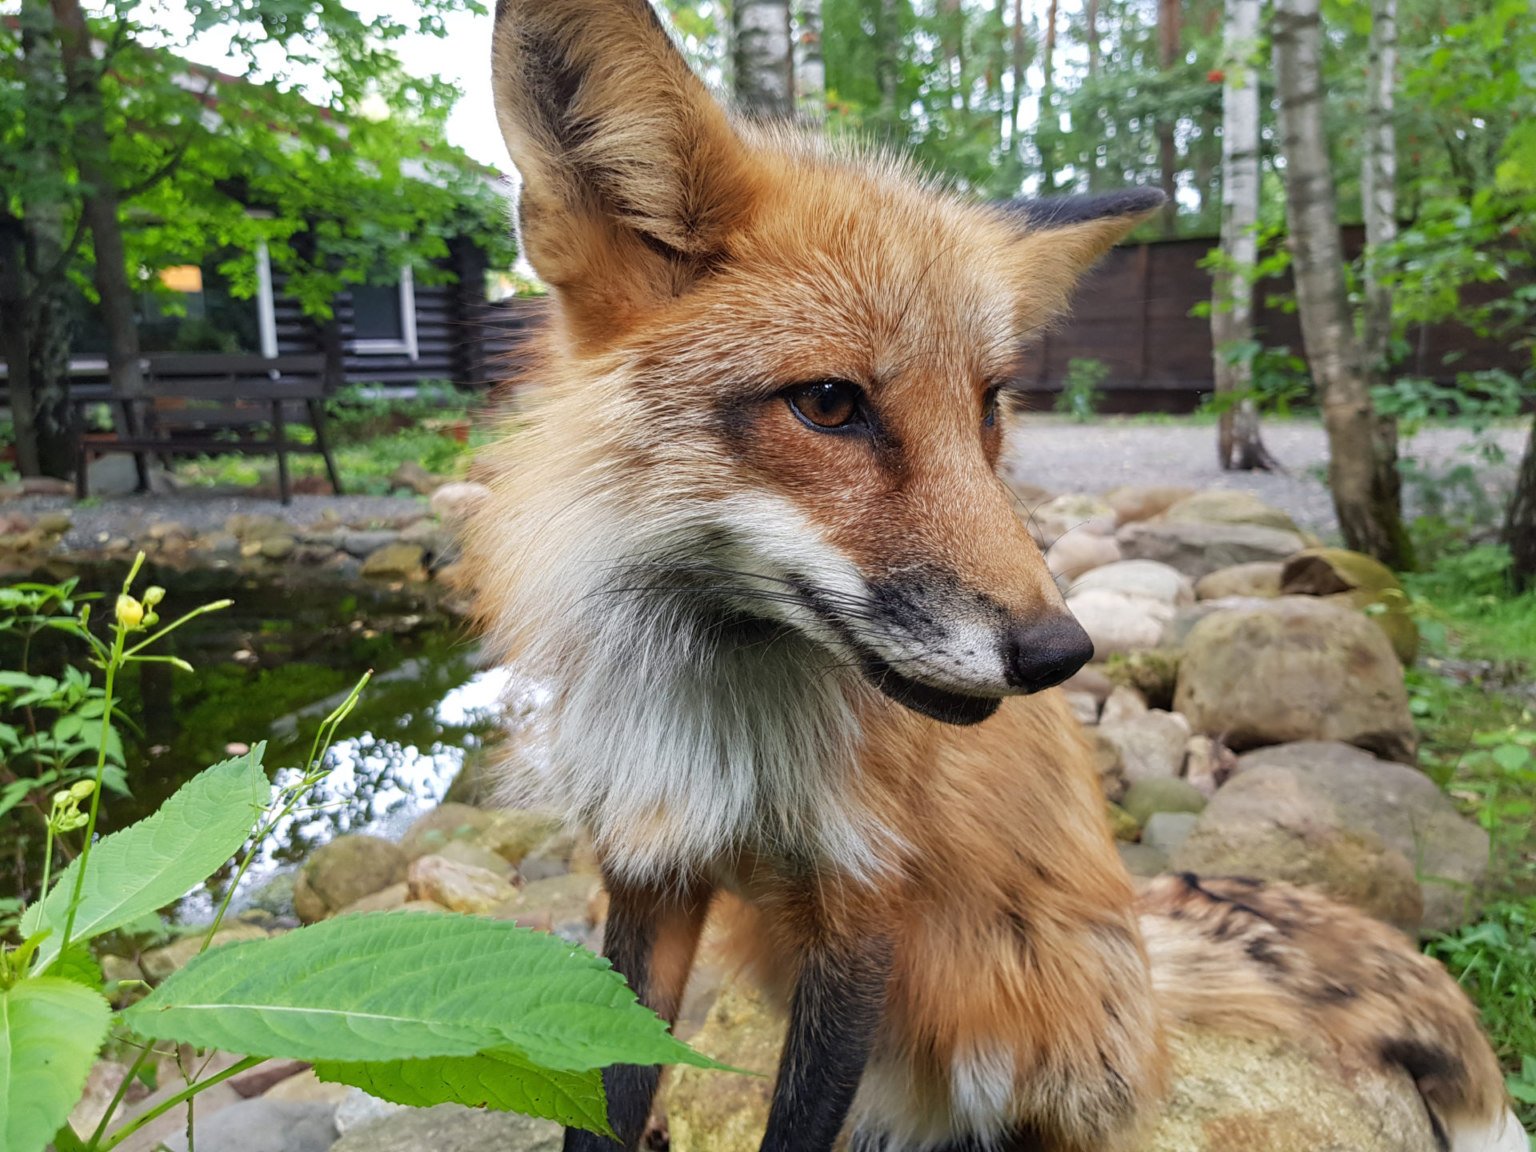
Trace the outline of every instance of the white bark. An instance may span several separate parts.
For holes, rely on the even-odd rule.
[[[733,70],[736,102],[746,112],[762,119],[783,119],[793,115],[793,73],[789,0],[735,0],[732,10],[733,40]]]
[[[1234,345],[1253,340],[1253,281],[1257,258],[1257,228],[1260,197],[1260,81],[1252,59],[1259,43],[1261,0],[1226,0],[1223,57],[1222,188],[1221,250],[1225,259],[1215,278],[1211,319],[1216,394],[1246,393],[1252,384],[1251,361],[1232,362],[1229,353]],[[1223,413],[1218,444],[1219,459],[1223,469],[1269,467],[1272,463],[1259,438],[1257,406],[1251,397],[1244,397]]]
[[[1394,95],[1397,48],[1396,0],[1374,0],[1369,49],[1365,146],[1361,179],[1362,203],[1366,233],[1365,302],[1362,329],[1364,352],[1373,373],[1383,373],[1388,359],[1392,324],[1392,293],[1381,277],[1381,249],[1396,238],[1396,154]]]
[[[795,99],[800,120],[810,124],[819,124],[825,119],[826,103],[825,66],[822,50],[822,0],[798,0],[796,7],[795,34],[795,74],[796,86]]]

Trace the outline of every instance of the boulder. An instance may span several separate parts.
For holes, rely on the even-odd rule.
[[[1298,533],[1260,525],[1199,520],[1160,520],[1129,524],[1116,533],[1124,557],[1157,561],[1174,567],[1191,579],[1196,580],[1220,569],[1256,561],[1282,561],[1307,546],[1307,541]]]
[[[1266,504],[1252,493],[1238,490],[1211,489],[1195,493],[1170,506],[1163,515],[1165,519],[1171,521],[1201,521],[1215,523],[1256,525],[1299,535],[1300,530],[1288,514]]]
[[[403,908],[411,899],[409,885],[402,881],[363,897],[335,911],[333,915],[344,915],[357,913],[391,911]]]
[[[1416,1086],[1405,1073],[1344,1066],[1322,1052],[1304,1051],[1279,1039],[1245,1039],[1208,1031],[1175,1033],[1170,1036],[1171,1088],[1165,1105],[1143,1136],[1130,1145],[1130,1152],[1378,1152],[1431,1152],[1439,1147]]]
[[[1166,709],[1171,707],[1176,687],[1181,653],[1175,648],[1140,649],[1111,659],[1107,666],[1108,675],[1115,683],[1133,688],[1152,706]]]
[[[1418,653],[1419,637],[1406,593],[1391,570],[1370,556],[1340,548],[1311,548],[1292,557],[1282,566],[1281,594],[1336,597],[1362,611],[1386,633],[1403,665],[1411,665]]]
[[[1105,500],[1115,512],[1118,523],[1123,524],[1146,520],[1161,515],[1170,507],[1197,493],[1194,488],[1175,486],[1121,486],[1106,493]]]
[[[1238,596],[1215,599],[1200,600],[1193,604],[1180,607],[1165,627],[1160,642],[1160,647],[1175,650],[1182,649],[1194,627],[1201,621],[1217,613],[1233,609],[1259,609],[1265,607],[1274,597],[1258,597]]]
[[[372,1122],[351,1127],[331,1146],[332,1152],[485,1152],[488,1148],[501,1152],[561,1152],[564,1130],[554,1122],[526,1117],[515,1113],[445,1104],[429,1108],[394,1109]]]
[[[1158,645],[1166,626],[1173,616],[1173,608],[1159,601],[1105,589],[1090,589],[1082,592],[1074,591],[1067,599],[1067,606],[1088,634],[1094,645],[1095,658],[1102,660],[1111,656]]]
[[[1220,569],[1200,578],[1195,587],[1196,596],[1201,601],[1238,597],[1271,598],[1280,595],[1281,577],[1285,564],[1279,561],[1256,561]]]
[[[1217,740],[1202,734],[1196,734],[1191,736],[1186,748],[1184,779],[1208,799],[1236,772],[1238,757]]]
[[[1116,519],[1113,509],[1099,497],[1085,494],[1065,494],[1033,507],[1026,519],[1027,526],[1042,546],[1048,548],[1067,535],[1080,533],[1104,536],[1113,535]]]
[[[406,856],[395,844],[377,837],[354,834],[342,836],[318,848],[302,866],[295,881],[293,897],[294,910],[302,922],[311,923],[321,920],[342,908],[405,879]]]
[[[1171,869],[1213,875],[1239,876],[1311,886],[1410,933],[1416,932],[1423,916],[1423,900],[1410,860],[1368,828],[1352,825],[1324,795],[1284,768],[1263,767],[1241,772],[1216,793],[1199,817],[1191,834],[1170,857]]]
[[[496,823],[496,814],[463,803],[445,802],[419,816],[400,840],[400,847],[409,860],[439,850],[444,845],[453,840],[473,841]]]
[[[19,495],[31,497],[45,496],[74,497],[74,486],[72,482],[52,477],[24,477],[19,480]]]
[[[1120,751],[1124,778],[1132,785],[1145,779],[1179,777],[1190,732],[1189,724],[1182,715],[1159,710],[1150,710],[1143,715],[1114,722],[1102,721],[1097,730]]]
[[[337,1136],[333,1118],[334,1106],[328,1102],[273,1099],[262,1096],[238,1102],[211,1114],[196,1110],[191,1145],[185,1129],[169,1135],[155,1146],[170,1152],[186,1152],[192,1146],[224,1152],[324,1152],[334,1145]]]
[[[1120,548],[1112,536],[1073,532],[1058,538],[1047,551],[1045,558],[1049,571],[1060,580],[1072,581],[1089,571],[1121,560]]]
[[[1149,709],[1148,701],[1136,687],[1127,685],[1119,685],[1110,692],[1101,709],[1099,723],[1113,726],[1146,714]]]
[[[296,540],[290,535],[273,535],[260,540],[258,546],[258,553],[263,559],[278,560],[286,559],[293,553],[296,547]]]
[[[448,524],[455,524],[466,518],[490,493],[490,489],[483,484],[459,481],[451,481],[436,488],[430,497],[429,506],[432,513]]]
[[[1164,853],[1147,844],[1116,841],[1116,848],[1123,864],[1133,877],[1150,878],[1167,871],[1169,861]]]
[[[68,532],[72,526],[72,515],[66,511],[49,511],[38,514],[34,527],[46,536],[61,536]]]
[[[1104,663],[1091,663],[1086,665],[1060,686],[1065,690],[1082,692],[1094,696],[1100,704],[1106,699],[1115,686],[1107,674]]]
[[[1197,623],[1186,640],[1174,703],[1196,731],[1218,737],[1235,750],[1303,740],[1342,740],[1396,760],[1413,761],[1417,739],[1409,711],[1401,666],[1383,632],[1362,615],[1344,607],[1309,597],[1281,597],[1255,608],[1220,611]]]
[[[456,862],[440,855],[429,854],[412,861],[408,869],[407,878],[411,900],[428,901],[457,912],[474,915],[490,914],[516,896],[516,889],[504,876],[487,869]]]
[[[139,958],[139,967],[150,982],[160,982],[185,965],[203,950],[205,930],[191,933],[170,944],[147,951]],[[240,941],[266,938],[270,934],[259,926],[236,920],[225,923],[214,935],[209,947],[213,948]]]
[[[1099,712],[1099,701],[1090,693],[1064,690],[1063,695],[1075,719],[1081,724],[1088,726],[1097,724]]]
[[[1170,857],[1190,835],[1199,817],[1193,812],[1156,812],[1149,817],[1142,831],[1141,843]]]
[[[422,581],[426,579],[425,550],[418,544],[396,542],[382,547],[368,554],[362,566],[361,576],[371,579]]]
[[[584,943],[606,915],[594,898],[601,889],[601,881],[592,875],[569,873],[525,884],[512,898],[490,913],[497,919],[508,919],[531,929],[555,933],[573,942]]]
[[[1106,799],[1113,802],[1119,800],[1123,795],[1127,786],[1122,757],[1119,747],[1096,726],[1088,731],[1100,787]]]
[[[513,866],[503,857],[491,849],[477,842],[458,840],[451,840],[440,847],[434,854],[457,863],[483,869],[504,877],[510,878],[514,871]]]
[[[1110,829],[1115,840],[1125,842],[1137,840],[1141,833],[1141,827],[1137,820],[1117,804],[1109,803],[1107,807],[1107,816]]]
[[[1259,749],[1237,759],[1238,775],[1227,787],[1240,783],[1245,773],[1261,769],[1291,775],[1303,789],[1326,799],[1345,823],[1371,831],[1413,864],[1423,896],[1423,930],[1427,933],[1452,931],[1474,920],[1477,912],[1475,895],[1483,886],[1490,860],[1490,836],[1481,827],[1459,815],[1453,803],[1430,778],[1414,768],[1375,757],[1345,743],[1304,742]]]
[[[1095,568],[1081,577],[1072,586],[1073,596],[1092,590],[1107,590],[1130,596],[1145,598],[1173,607],[1192,603],[1195,598],[1193,586],[1187,578],[1169,565],[1152,560],[1125,560]]]
[[[1156,813],[1180,813],[1199,814],[1206,806],[1208,797],[1183,779],[1163,777],[1150,777],[1136,780],[1129,786],[1119,805],[1140,825],[1144,825]]]
[[[756,1152],[760,1146],[784,1033],[784,1022],[757,991],[741,981],[727,986],[710,1010],[704,1026],[691,1042],[698,1050],[730,1066],[761,1074],[756,1077],[680,1066],[673,1070],[665,1098],[672,1152]]]

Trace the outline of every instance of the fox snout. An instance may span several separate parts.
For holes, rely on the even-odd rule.
[[[1094,653],[1092,641],[1076,619],[1066,612],[1017,625],[1010,629],[1004,641],[1004,666],[1008,684],[1027,693],[1038,692],[1064,682],[1091,660]]]

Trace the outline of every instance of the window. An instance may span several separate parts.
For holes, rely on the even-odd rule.
[[[353,286],[351,290],[352,305],[353,351],[359,354],[404,354],[414,361],[418,356],[414,288],[410,267],[402,268],[398,284],[365,284]]]
[[[182,264],[159,269],[135,297],[135,310],[141,350],[146,353],[258,353],[275,356],[275,334],[269,334],[266,316],[270,309],[270,275],[262,275],[266,270],[265,248],[257,252],[259,291],[255,298],[239,298],[232,293],[230,282],[218,266],[237,254],[230,250],[221,251],[198,264]],[[70,346],[75,359],[91,360],[105,355],[109,344],[99,305],[87,300],[83,293],[74,290],[70,303],[76,330]]]

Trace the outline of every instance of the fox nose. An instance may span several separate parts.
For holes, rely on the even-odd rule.
[[[1094,653],[1093,644],[1081,625],[1070,615],[1055,615],[1013,627],[1003,645],[1007,683],[1028,693],[1037,692],[1064,682],[1091,659]]]

